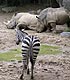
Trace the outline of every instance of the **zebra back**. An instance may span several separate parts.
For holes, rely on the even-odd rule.
[[[27,59],[24,57],[28,55],[30,57],[30,61],[31,63],[35,63],[35,61],[40,49],[40,41],[38,37],[32,35],[32,36],[27,35],[27,37],[26,35],[22,42],[22,54],[24,58],[24,61]]]

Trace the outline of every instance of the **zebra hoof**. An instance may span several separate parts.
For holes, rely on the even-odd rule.
[[[19,42],[17,40],[16,44],[19,45]]]
[[[20,78],[20,80],[25,80],[22,78]]]
[[[20,80],[24,80],[23,75],[21,75],[20,78]]]
[[[27,74],[29,75],[30,74],[28,70]]]
[[[33,80],[34,78],[32,75],[31,78]]]
[[[30,74],[29,70],[28,68],[27,72],[28,76]]]

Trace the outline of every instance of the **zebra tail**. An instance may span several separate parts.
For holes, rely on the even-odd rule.
[[[33,56],[31,51],[30,56],[30,61],[33,66]]]

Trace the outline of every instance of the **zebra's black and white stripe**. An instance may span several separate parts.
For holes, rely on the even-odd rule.
[[[38,37],[31,35],[24,34],[25,32],[22,33],[22,31],[18,30],[19,34],[18,35],[19,35],[19,37],[22,37],[20,38],[22,42],[22,56],[23,56],[23,64],[25,65],[23,66],[23,71],[22,71],[22,74],[20,78],[22,79],[24,75],[24,71],[25,71],[25,69],[27,69],[27,74],[29,74],[29,67],[28,67],[28,64],[29,64],[29,59],[31,63],[31,80],[33,78],[33,68],[34,68],[34,65],[38,54],[40,49],[40,41]],[[22,35],[23,33],[25,36]],[[21,33],[22,33],[22,34]],[[20,35],[19,34],[20,34]]]

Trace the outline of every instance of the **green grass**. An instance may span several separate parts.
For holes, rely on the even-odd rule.
[[[21,51],[20,49],[11,49],[10,51],[2,53],[0,53],[0,61],[6,61],[17,60],[21,60],[21,55],[20,57]],[[18,55],[18,56],[17,57],[17,55]]]
[[[60,49],[60,47],[56,46],[43,45],[41,45],[40,50],[40,54],[57,54],[61,52]]]
[[[11,49],[10,51],[2,53],[0,53],[0,61],[11,61],[18,60],[22,60],[21,51],[21,49]],[[45,45],[41,45],[39,55],[50,54],[57,54],[62,52],[59,50],[60,48],[56,46],[51,46]]]
[[[70,28],[68,28],[64,31],[66,32],[70,32]]]

